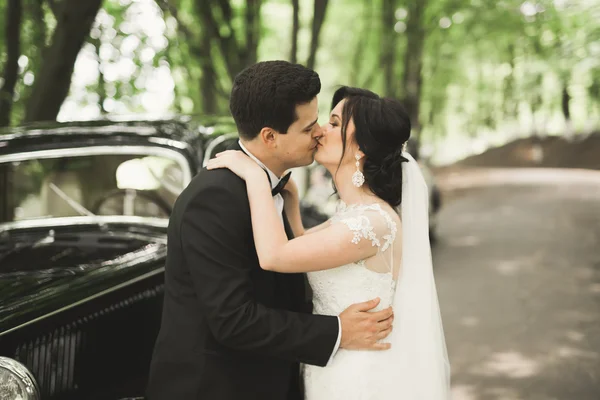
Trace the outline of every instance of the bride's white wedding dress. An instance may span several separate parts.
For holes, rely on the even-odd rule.
[[[309,273],[308,278],[313,291],[314,313],[324,315],[338,315],[351,305],[378,297],[382,300],[376,310],[387,308],[392,304],[397,274],[401,258],[401,249],[397,224],[398,217],[391,216],[392,208],[377,204],[367,205],[346,206],[342,203],[339,210],[329,223],[342,223],[355,233],[353,242],[357,243],[362,240],[367,240],[379,249],[377,254],[369,259],[337,268]],[[306,397],[309,400],[350,400],[354,399],[367,400],[385,400],[382,390],[387,390],[384,380],[391,376],[388,370],[394,361],[392,352],[358,351],[340,349],[326,368],[306,364],[304,369]]]
[[[338,315],[351,305],[379,297],[381,301],[376,311],[393,305],[395,317],[392,334],[383,341],[392,343],[392,349],[385,351],[359,351],[339,349],[327,367],[304,365],[305,394],[307,400],[446,400],[450,399],[449,366],[432,268],[428,235],[427,190],[418,166],[411,156],[406,155],[410,161],[403,166],[403,189],[401,219],[394,209],[385,204],[346,205],[342,203],[329,223],[346,225],[354,234],[353,244],[368,239],[378,250],[375,256],[333,269],[309,273],[308,278],[313,291],[314,313],[326,315]]]

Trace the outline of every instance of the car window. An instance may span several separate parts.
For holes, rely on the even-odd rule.
[[[148,217],[168,218],[175,200],[190,180],[190,168],[175,156],[170,156],[171,151],[164,154],[133,154],[125,152],[121,154],[98,154],[90,153],[77,155],[77,150],[70,150],[60,153],[70,155],[37,158],[32,155],[30,159],[22,159],[4,162],[0,161],[0,179],[3,183],[2,195],[0,195],[0,223],[39,218],[64,217],[86,215],[124,215]]]

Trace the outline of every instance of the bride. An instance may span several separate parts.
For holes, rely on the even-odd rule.
[[[305,230],[301,222],[297,189],[291,180],[285,191],[285,209],[295,235],[294,239],[288,240],[275,207],[269,182],[264,171],[244,153],[237,151],[225,151],[209,162],[208,169],[228,168],[246,181],[256,248],[262,269],[285,273],[306,272],[313,291],[314,313],[335,316],[351,305],[378,297],[382,300],[377,310],[393,305],[395,320],[389,338],[390,350],[376,352],[339,349],[327,367],[305,365],[304,372],[306,399],[314,400],[445,400],[450,398],[450,370],[433,274],[428,232],[428,194],[426,185],[416,161],[403,150],[410,135],[410,120],[398,101],[382,98],[367,90],[342,86],[334,95],[329,122],[324,126],[315,160],[329,170],[340,198],[338,210],[330,220],[310,230]]]

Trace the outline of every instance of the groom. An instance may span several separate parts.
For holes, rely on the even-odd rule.
[[[368,312],[378,304],[375,300],[351,306],[339,316],[311,315],[311,300],[306,298],[306,282],[303,274],[280,274],[260,269],[253,238],[249,204],[244,181],[227,169],[209,170],[203,169],[191,182],[178,198],[169,222],[164,305],[161,329],[154,348],[147,393],[148,400],[303,400],[299,363],[326,366],[339,347],[350,349],[375,349],[376,333],[390,331],[392,311]],[[290,239],[293,234],[283,210],[283,201],[278,184],[286,169],[312,164],[321,130],[317,122],[318,112],[317,96],[321,85],[317,73],[302,66],[282,61],[257,63],[241,72],[234,81],[229,105],[240,135],[240,143],[234,148],[244,151],[265,169],[274,190],[275,202],[282,214],[282,221]]]

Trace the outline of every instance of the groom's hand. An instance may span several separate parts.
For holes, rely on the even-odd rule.
[[[349,307],[340,314],[342,333],[340,346],[341,348],[357,350],[386,350],[392,346],[388,343],[378,343],[378,341],[385,338],[391,333],[393,318],[393,311],[391,307],[381,311],[375,312],[368,312],[379,305],[380,299],[377,298],[367,302],[355,304]]]

